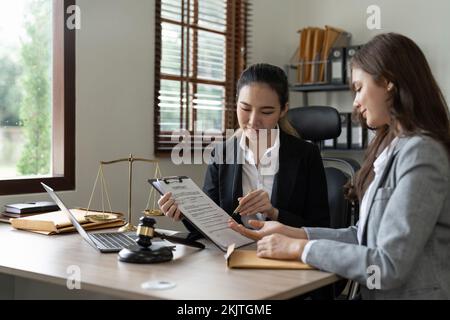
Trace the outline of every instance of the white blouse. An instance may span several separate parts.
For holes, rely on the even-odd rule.
[[[242,133],[239,145],[244,154],[245,163],[242,166],[242,186],[243,196],[256,189],[262,189],[268,193],[270,200],[271,198],[274,180],[279,168],[279,149],[280,145],[279,130],[277,125],[276,130],[276,137],[273,146],[272,146],[266,150],[260,160],[260,163],[257,167],[253,152],[248,147],[246,143],[246,137],[244,133]],[[253,215],[241,216],[242,223],[247,227],[253,228],[248,224],[248,220],[266,220],[266,215],[261,213],[257,213]]]

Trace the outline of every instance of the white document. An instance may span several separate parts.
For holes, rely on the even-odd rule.
[[[223,251],[226,251],[229,245],[235,244],[236,248],[255,242],[254,241],[236,232],[228,227],[228,221],[231,217],[212,200],[188,177],[172,177],[168,178],[156,179],[158,180],[149,182],[162,193],[171,192],[174,199],[183,215],[204,235]]]

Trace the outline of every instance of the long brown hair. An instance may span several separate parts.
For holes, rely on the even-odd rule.
[[[443,95],[432,73],[428,63],[421,49],[410,39],[402,35],[394,33],[379,34],[366,44],[356,53],[351,62],[351,68],[359,68],[372,76],[375,82],[379,85],[392,82],[393,86],[388,93],[388,103],[390,107],[391,124],[376,128],[372,128],[377,133],[368,147],[363,164],[355,178],[354,184],[347,183],[347,196],[351,199],[357,199],[361,200],[374,177],[373,165],[376,158],[383,149],[400,133],[396,132],[399,124],[402,129],[402,135],[412,135],[420,133],[430,136],[442,144],[450,156],[450,136],[449,111]],[[353,115],[358,117],[363,126],[367,127],[366,122],[355,108]]]

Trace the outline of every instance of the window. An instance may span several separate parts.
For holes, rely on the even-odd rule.
[[[65,22],[71,15],[66,9],[75,4],[75,0],[13,0],[0,2],[0,195],[43,192],[40,182],[45,182],[57,190],[74,189],[75,183],[75,31],[65,27]]]
[[[155,154],[161,154],[169,152],[177,142],[172,141],[171,136],[173,131],[186,130],[194,137],[204,131],[225,134],[225,129],[234,129],[236,125],[236,88],[236,82],[245,66],[246,60],[247,18],[249,7],[247,0],[157,0],[156,5],[155,101]]]

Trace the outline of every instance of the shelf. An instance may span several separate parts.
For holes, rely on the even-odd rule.
[[[331,91],[347,91],[350,89],[348,84],[312,84],[308,85],[291,85],[290,88],[291,91],[302,92],[310,92]]]

